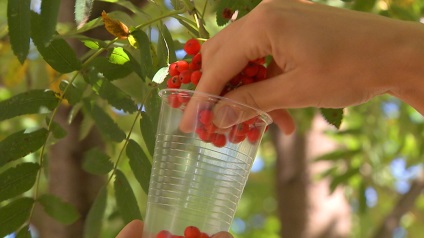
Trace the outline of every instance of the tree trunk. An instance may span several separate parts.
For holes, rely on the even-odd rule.
[[[92,203],[101,187],[105,182],[105,178],[101,176],[97,176],[89,174],[82,170],[82,162],[84,154],[87,150],[96,147],[104,148],[99,132],[94,127],[84,140],[79,140],[79,133],[82,121],[82,115],[79,113],[70,125],[66,122],[71,108],[61,105],[56,117],[56,122],[60,124],[67,132],[67,136],[51,147],[48,158],[48,175],[49,180],[48,189],[49,193],[57,196],[76,207],[81,215],[80,219],[76,222],[70,225],[65,225],[60,223],[43,212],[38,206],[33,221],[39,233],[40,237],[69,238],[82,237],[84,222]]]
[[[278,211],[282,226],[281,233],[281,237],[286,238],[316,238],[321,237],[329,238],[348,237],[350,226],[350,208],[341,189],[337,189],[334,193],[330,195],[329,186],[329,181],[325,179],[318,181],[312,180],[313,176],[329,166],[324,162],[312,162],[313,159],[322,154],[330,151],[336,147],[335,143],[326,138],[322,131],[327,128],[327,124],[320,116],[316,116],[313,121],[311,129],[308,133],[301,133],[297,132],[290,136],[285,136],[276,128],[271,128],[271,134],[275,145],[277,149],[276,186],[277,196],[279,206]]]

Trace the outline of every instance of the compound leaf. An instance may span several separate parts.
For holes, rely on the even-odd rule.
[[[124,132],[120,129],[118,125],[105,111],[95,104],[91,104],[90,102],[86,101],[84,104],[85,109],[87,110],[95,122],[101,133],[107,138],[115,142],[120,142],[125,139],[126,136]]]
[[[71,204],[64,201],[60,198],[56,196],[49,194],[44,194],[38,198],[38,200],[43,207],[47,214],[49,214],[51,217],[60,222],[67,225],[74,223],[80,216],[80,215],[76,208]]]
[[[0,202],[18,195],[23,193],[31,189],[35,182],[37,173],[40,167],[37,163],[22,163],[13,168],[10,168],[1,174],[0,175]]]
[[[56,107],[59,100],[54,92],[50,90],[45,90],[38,89],[34,90],[31,90],[14,96],[6,100],[0,102],[0,121],[23,115],[30,114],[43,113],[47,113],[51,111]]]
[[[48,130],[44,128],[31,132],[27,133],[23,130],[15,133],[7,137],[2,141],[0,141],[0,167],[7,163],[20,158],[37,150],[44,144],[47,139],[48,134]]]
[[[84,230],[84,238],[95,238],[99,237],[103,222],[103,217],[105,213],[107,201],[107,191],[106,187],[103,187],[99,192],[93,204],[90,209],[86,219],[85,221]]]
[[[8,204],[3,207],[0,207],[0,237],[4,237],[20,228],[28,219],[34,202],[33,198],[24,197],[15,200]]]
[[[125,223],[128,223],[133,220],[137,219],[141,220],[142,219],[138,204],[136,198],[132,189],[127,179],[123,173],[119,170],[117,170],[115,175],[115,179],[114,184],[116,201],[118,209]]]
[[[150,177],[152,166],[148,158],[142,149],[134,140],[130,140],[128,144],[126,149],[126,153],[129,159],[129,162],[131,169],[137,180],[140,184],[145,193],[148,194],[148,192]]]
[[[320,108],[320,111],[325,120],[330,124],[334,126],[338,129],[339,129],[343,118],[343,108],[338,109],[328,108]]]
[[[110,157],[97,148],[94,148],[86,152],[84,156],[84,160],[82,166],[84,170],[90,173],[97,175],[104,175],[111,171],[113,168],[113,164],[110,160]]]
[[[31,0],[8,0],[7,7],[8,28],[9,32],[10,42],[14,53],[19,60],[22,65],[25,61],[29,51],[30,41],[30,6]]]

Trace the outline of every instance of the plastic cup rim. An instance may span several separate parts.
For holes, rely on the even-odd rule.
[[[188,93],[192,95],[199,95],[205,97],[216,99],[217,101],[222,100],[236,105],[242,107],[247,108],[256,112],[267,125],[270,125],[273,121],[270,115],[267,113],[261,110],[248,105],[228,98],[221,96],[203,92],[199,92],[194,90],[184,89],[178,89],[169,88],[165,89],[161,89],[158,93],[160,97],[164,96],[167,92],[184,92]]]

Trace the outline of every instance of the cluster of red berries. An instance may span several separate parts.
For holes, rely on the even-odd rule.
[[[156,238],[208,238],[212,237],[205,233],[200,231],[199,228],[198,228],[194,226],[187,226],[184,231],[184,235],[175,235],[170,232],[166,230],[163,230],[159,232],[156,236]]]
[[[186,60],[181,60],[171,63],[168,70],[170,76],[167,82],[167,88],[179,88],[183,85],[192,83],[195,87],[197,85],[203,73],[200,71],[202,62],[201,59],[200,49],[201,45],[196,39],[191,39],[186,42],[184,46],[184,50],[188,55],[192,56],[190,63]]]
[[[246,139],[251,143],[256,143],[260,137],[260,131],[256,124],[260,120],[256,117],[233,126],[228,129],[218,128],[213,122],[214,117],[212,109],[208,108],[202,110],[198,113],[196,133],[201,140],[208,143],[211,143],[217,147],[224,147],[228,141],[234,144],[242,142]],[[201,69],[202,63],[200,51],[201,44],[195,39],[189,39],[184,46],[184,50],[188,55],[193,56],[190,62],[182,60],[170,64],[169,69],[169,73],[170,77],[167,82],[168,88],[179,88],[185,84],[190,84],[197,85],[202,74]],[[267,70],[265,66],[265,58],[261,58],[256,60],[251,61],[244,67],[242,71],[230,80],[225,86],[221,93],[221,97],[230,91],[243,85],[246,85],[260,81],[265,80],[267,75]],[[168,95],[168,101],[169,105],[174,108],[179,108],[186,105],[191,98],[186,92],[179,92]]]

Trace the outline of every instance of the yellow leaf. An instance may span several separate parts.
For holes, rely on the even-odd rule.
[[[110,18],[104,10],[102,13],[102,17],[106,30],[111,34],[120,39],[126,39],[129,35],[129,30],[127,26],[123,23],[121,21]]]

